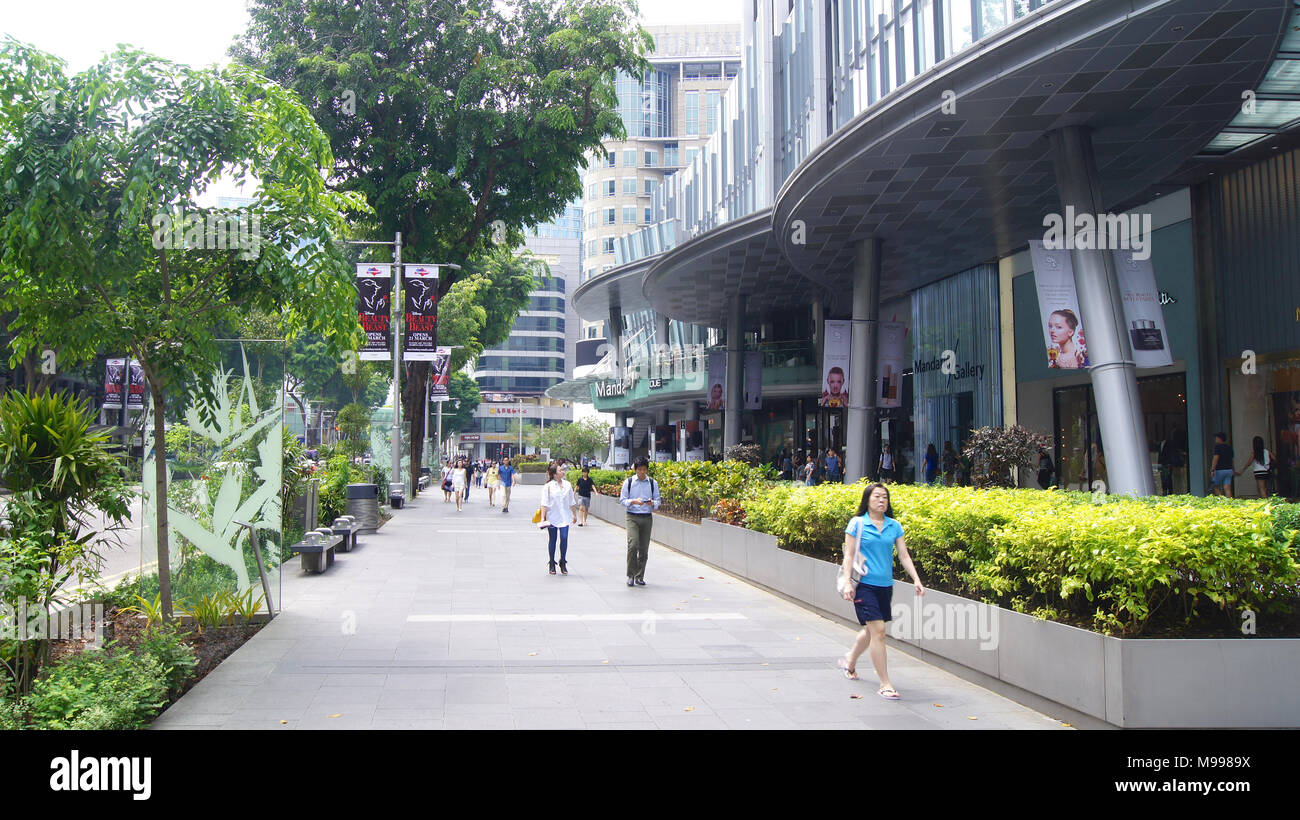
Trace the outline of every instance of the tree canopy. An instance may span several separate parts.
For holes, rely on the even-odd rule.
[[[214,330],[236,327],[243,313],[254,308],[277,315],[290,334],[313,329],[338,351],[355,349],[360,336],[351,270],[334,241],[345,233],[347,214],[366,211],[361,194],[330,189],[325,182],[335,165],[329,142],[294,95],[241,64],[218,70],[197,70],[124,47],[79,74],[65,76],[59,60],[9,38],[0,47],[0,292],[15,312],[12,362],[45,343],[58,342],[61,360],[85,360],[103,348],[128,352],[142,363],[154,410],[156,532],[164,609],[170,614],[164,422],[167,397],[190,391],[212,398],[211,368],[219,359]],[[251,205],[237,209],[208,208],[198,204],[211,183],[223,175],[260,181]]]

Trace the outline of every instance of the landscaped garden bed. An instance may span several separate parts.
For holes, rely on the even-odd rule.
[[[1285,502],[1173,496],[1140,499],[1050,490],[920,486],[891,484],[891,501],[924,582],[930,588],[1022,613],[1115,636],[1205,638],[1300,637],[1300,563],[1296,562],[1300,527],[1300,505]],[[835,563],[842,560],[843,529],[857,510],[864,484],[810,486],[772,481],[759,469],[736,462],[651,464],[662,498],[661,512],[693,523],[703,516],[776,536],[782,548]],[[592,476],[603,494],[617,496],[624,472]]]

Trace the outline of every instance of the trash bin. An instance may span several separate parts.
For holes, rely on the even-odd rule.
[[[346,485],[346,514],[353,517],[357,524],[360,532],[373,532],[377,529],[379,521],[378,486],[374,484],[367,484],[359,483]]]
[[[405,485],[402,483],[389,483],[389,506],[394,509],[400,509],[404,506],[405,490]]]

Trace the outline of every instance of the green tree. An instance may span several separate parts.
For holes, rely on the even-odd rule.
[[[603,154],[602,141],[625,138],[615,87],[616,70],[642,77],[653,42],[636,21],[637,6],[629,0],[434,0],[416,5],[402,0],[368,0],[344,5],[332,0],[250,0],[250,29],[231,54],[299,93],[329,137],[337,162],[334,176],[342,190],[361,192],[376,207],[364,238],[385,241],[402,232],[404,260],[467,265],[495,247],[515,248],[525,228],[551,219],[582,194],[580,172],[590,154]],[[413,422],[412,440],[422,439],[428,362],[415,362],[403,401],[405,417]],[[439,282],[439,297],[449,297],[457,277],[448,269]],[[443,303],[439,310],[440,325],[449,322],[460,305]],[[481,292],[476,304],[490,310],[498,294]],[[412,448],[411,475],[418,475],[420,448]],[[440,327],[440,344],[464,344],[450,341]]]
[[[335,167],[328,140],[291,93],[238,63],[219,70],[195,70],[124,47],[78,75],[42,70],[55,59],[9,38],[0,51],[0,267],[5,303],[17,305],[13,362],[48,340],[58,340],[68,357],[86,359],[100,346],[127,351],[142,363],[152,401],[155,456],[154,495],[161,595],[167,617],[171,612],[164,426],[168,398],[194,393],[211,398],[210,369],[219,360],[213,329],[233,327],[252,308],[279,315],[290,335],[311,328],[340,350],[354,349],[360,341],[351,271],[334,243],[346,228],[345,213],[366,209],[360,193],[329,190],[326,180]],[[200,207],[197,199],[222,175],[260,180],[253,204],[236,212]],[[241,235],[240,242],[218,242],[206,229],[222,222]],[[32,66],[42,86],[32,93]]]
[[[361,455],[369,448],[369,433],[372,413],[368,407],[355,403],[343,407],[339,412],[335,422],[344,438],[341,443],[344,451],[351,455]]]
[[[593,456],[608,445],[609,427],[597,418],[590,417],[577,422],[567,422],[550,425],[538,435],[537,446],[550,450],[552,458],[566,458],[577,463],[585,456]]]

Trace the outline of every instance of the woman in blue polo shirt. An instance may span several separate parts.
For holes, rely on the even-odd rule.
[[[900,562],[913,582],[918,597],[925,592],[904,541],[901,525],[893,518],[888,489],[878,482],[868,486],[864,491],[858,512],[845,529],[843,576],[844,599],[854,601],[859,623],[863,626],[848,654],[838,661],[847,679],[858,680],[855,663],[864,651],[868,653],[880,681],[879,695],[888,700],[899,700],[900,696],[892,686],[887,671],[885,636],[885,623],[892,620],[891,607],[893,584],[893,553],[897,547]]]

